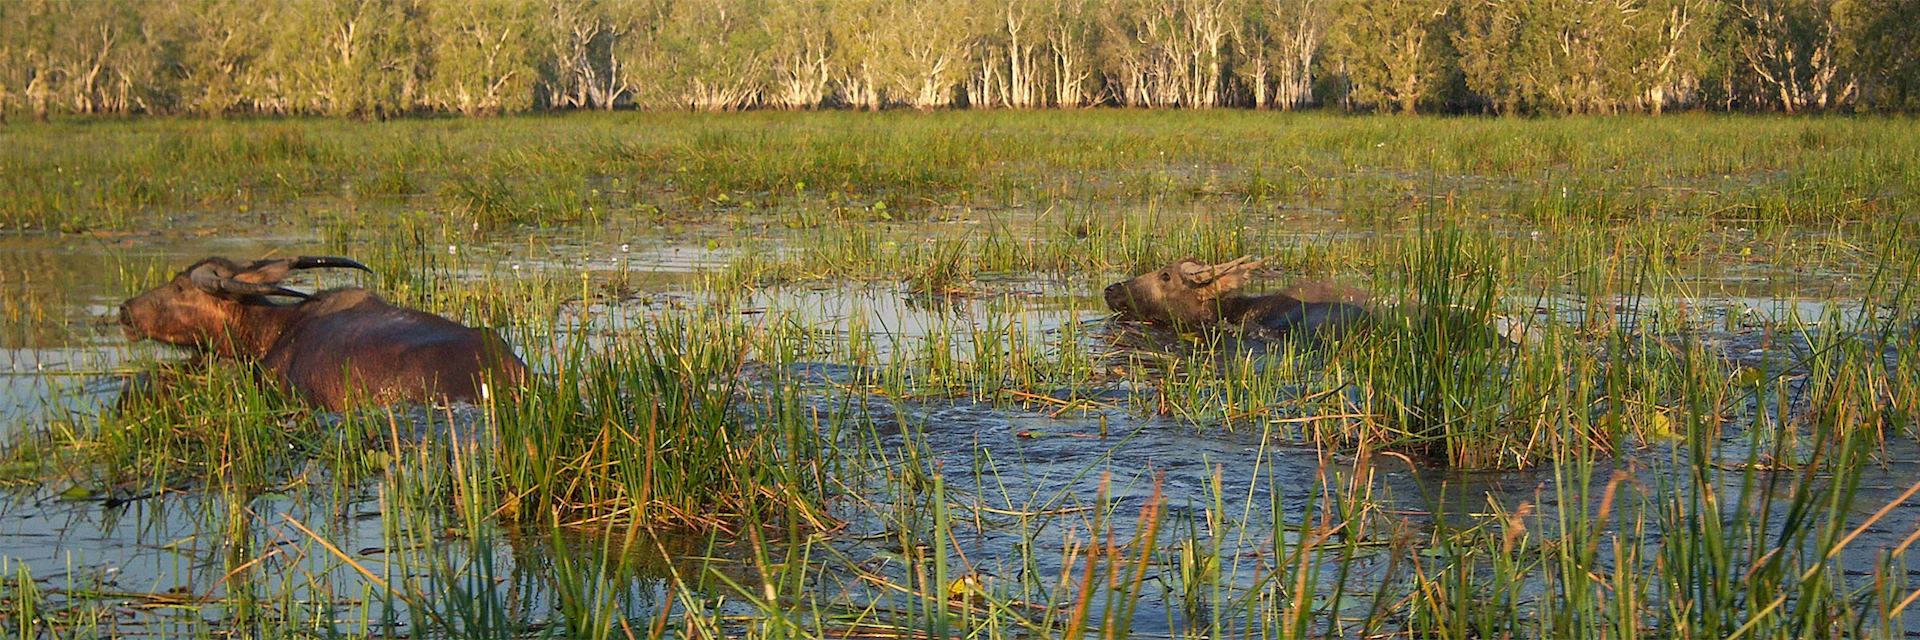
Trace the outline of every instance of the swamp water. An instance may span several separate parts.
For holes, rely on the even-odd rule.
[[[566,634],[568,617],[613,616],[639,636],[656,623],[677,630],[684,616],[713,616],[727,633],[765,629],[773,609],[826,633],[910,638],[908,629],[988,623],[986,635],[1017,634],[1024,624],[1066,629],[1075,609],[1090,609],[1097,626],[1141,636],[1177,636],[1212,628],[1231,634],[1280,635],[1296,614],[1291,594],[1307,593],[1311,633],[1337,636],[1421,625],[1407,609],[1409,565],[1442,561],[1441,552],[1398,546],[1444,527],[1489,538],[1551,537],[1570,521],[1562,513],[1599,510],[1608,477],[1621,478],[1621,504],[1691,490],[1683,446],[1654,444],[1594,461],[1588,493],[1569,493],[1553,465],[1502,472],[1458,472],[1396,454],[1320,450],[1301,440],[1282,415],[1205,425],[1154,407],[1153,388],[1131,379],[1103,378],[1089,388],[1005,390],[980,397],[880,393],[889,374],[898,362],[1014,345],[1085,351],[1093,367],[1114,368],[1128,328],[1113,325],[1098,300],[1098,279],[998,277],[967,296],[928,295],[894,284],[783,285],[725,297],[702,291],[699,280],[746,252],[711,249],[696,233],[665,241],[617,240],[585,230],[543,239],[450,247],[471,271],[443,270],[452,277],[582,280],[615,292],[554,310],[551,345],[515,340],[535,369],[551,374],[558,343],[616,341],[663,309],[711,308],[798,326],[824,346],[777,371],[744,371],[747,380],[778,376],[798,382],[808,408],[859,461],[828,504],[838,528],[768,542],[786,559],[771,562],[737,534],[643,534],[588,525],[538,531],[488,524],[419,531],[378,478],[342,484],[312,465],[286,470],[284,485],[229,495],[194,487],[101,487],[81,472],[25,468],[0,513],[0,554],[14,603],[36,592],[33,611],[63,628],[104,635],[257,635],[273,629],[403,635],[424,622],[463,635]],[[129,344],[113,321],[113,308],[142,284],[204,256],[354,252],[317,235],[155,233],[119,237],[0,237],[6,304],[15,308],[0,340],[0,431],[10,441],[45,430],[75,429],[112,408],[126,374],[176,354],[148,343]],[[1905,503],[1872,518],[1920,476],[1920,450],[1905,433],[1889,433],[1862,472],[1842,531],[1871,520],[1838,559],[1846,576],[1912,575],[1904,555],[1885,556],[1920,530],[1920,509]],[[1802,357],[1809,340],[1763,340],[1749,327],[1829,313],[1818,301],[1745,294],[1737,275],[1695,279],[1717,293],[1689,301],[1721,315],[1692,336],[1729,361],[1757,364]],[[413,438],[485,431],[483,411],[401,411]],[[1513,586],[1475,584],[1470,600],[1523,609],[1559,588],[1536,581]],[[1741,492],[1748,433],[1720,434],[1726,464],[1707,481],[1729,496]],[[1334,516],[1333,494],[1355,500],[1377,526],[1329,531],[1313,526]],[[975,601],[970,611],[936,623],[927,613],[926,585],[944,585],[949,602]],[[776,587],[808,600],[772,607],[752,601]],[[429,605],[432,599],[499,602],[498,610]],[[916,549],[905,532],[931,523],[941,534]],[[1645,546],[1640,562],[1653,562],[1658,532],[1624,544]],[[1577,314],[1551,304],[1542,321],[1577,322]],[[341,275],[319,274],[321,286],[349,284]],[[1187,345],[1156,334],[1161,348],[1178,351]]]

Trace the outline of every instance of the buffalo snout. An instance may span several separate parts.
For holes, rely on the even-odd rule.
[[[130,339],[138,339],[140,336],[139,332],[135,329],[129,309],[129,301],[125,301],[118,305],[117,310],[117,321],[126,336]]]

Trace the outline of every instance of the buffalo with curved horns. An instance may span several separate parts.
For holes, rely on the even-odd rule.
[[[259,260],[243,263],[212,256],[194,264],[164,284],[124,302],[118,312],[127,336],[192,348],[216,357],[254,363],[274,384],[328,410],[406,402],[479,401],[483,384],[516,388],[527,380],[524,364],[496,332],[471,327],[425,312],[391,305],[364,288],[342,288],[309,295],[280,285],[292,271],[319,268],[371,269],[354,260],[337,257],[302,257]],[[272,301],[275,297],[297,299],[289,305]]]
[[[1195,329],[1216,326],[1230,326],[1275,337],[1317,337],[1335,335],[1358,328],[1371,320],[1365,295],[1326,283],[1301,284],[1278,293],[1254,296],[1236,294],[1262,262],[1247,256],[1214,266],[1189,257],[1148,273],[1108,286],[1103,293],[1108,306],[1122,317],[1178,329]]]

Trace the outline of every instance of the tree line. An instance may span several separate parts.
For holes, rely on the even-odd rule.
[[[1063,108],[1095,106],[1303,108],[1317,106],[1383,112],[1606,113],[1699,109],[1746,111],[1916,110],[1920,98],[1920,0],[284,0],[0,0],[0,114],[312,114],[377,118],[418,112],[478,115],[572,109]]]

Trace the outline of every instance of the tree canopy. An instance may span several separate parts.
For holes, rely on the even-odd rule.
[[[1920,0],[296,0],[273,4],[236,0],[11,0],[0,3],[0,114],[310,114],[374,118],[422,111],[476,115],[571,109],[1050,108],[1097,106],[1301,108],[1315,106],[1386,112],[1605,113],[1701,109],[1791,112],[1920,109],[1920,4]]]

